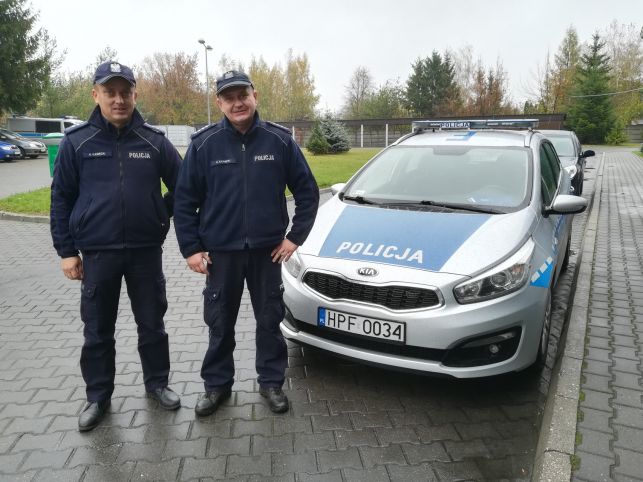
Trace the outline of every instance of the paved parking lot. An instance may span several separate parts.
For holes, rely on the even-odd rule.
[[[0,480],[133,480],[339,481],[530,480],[550,373],[547,369],[542,375],[525,373],[474,381],[431,378],[371,368],[291,345],[286,389],[292,410],[280,416],[269,411],[258,394],[254,368],[254,320],[247,293],[243,300],[237,326],[236,373],[233,397],[210,419],[195,420],[193,407],[203,387],[198,373],[207,344],[207,331],[201,316],[202,277],[187,270],[171,231],[165,246],[164,259],[169,305],[166,321],[172,358],[171,386],[182,395],[183,408],[167,413],[144,396],[135,324],[124,292],[117,327],[117,375],[110,416],[93,432],[80,434],[75,427],[86,396],[78,365],[83,329],[78,312],[79,284],[65,279],[59,271],[46,224],[0,220],[0,381]],[[556,290],[555,335],[560,333],[571,291],[576,255]],[[575,217],[573,249],[578,250],[586,221],[586,214]],[[585,186],[587,196],[593,193],[593,170],[589,169]]]
[[[35,159],[22,159],[12,162],[0,162],[0,198],[6,197],[12,194],[24,192],[47,186],[51,184],[51,179],[49,173],[49,162],[47,156],[41,156]]]

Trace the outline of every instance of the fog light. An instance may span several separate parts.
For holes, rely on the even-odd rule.
[[[519,345],[521,334],[521,328],[517,327],[505,331],[488,334],[481,337],[466,341],[448,351],[442,362],[445,366],[460,367],[465,367],[482,366],[501,362],[510,358],[514,355]]]

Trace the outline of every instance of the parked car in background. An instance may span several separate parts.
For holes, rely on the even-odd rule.
[[[572,214],[584,211],[588,201],[570,194],[570,176],[560,163],[551,142],[533,128],[537,120],[461,120],[414,122],[413,132],[379,153],[345,184],[332,186],[337,194],[321,206],[310,236],[282,268],[286,314],[280,328],[287,339],[373,365],[466,378],[496,375],[545,364],[550,341],[553,287],[569,261]]]
[[[8,161],[12,161],[16,159],[19,159],[21,155],[20,151],[17,146],[4,142],[0,141],[0,161],[3,162]]]
[[[58,118],[38,118],[23,116],[12,116],[7,118],[7,129],[29,138],[41,138],[50,133],[64,133],[65,129],[83,122],[75,117],[69,116]]]
[[[583,188],[584,174],[586,158],[594,156],[595,152],[592,150],[583,151],[579,140],[573,131],[561,130],[539,130],[545,137],[551,141],[555,148],[562,165],[569,173],[572,180],[572,186],[576,195],[581,195]]]
[[[16,145],[20,151],[20,157],[24,158],[28,157],[33,158],[37,158],[39,155],[47,153],[47,149],[44,143],[40,142],[41,141],[27,139],[16,133],[5,129],[0,128],[0,141],[10,143]]]

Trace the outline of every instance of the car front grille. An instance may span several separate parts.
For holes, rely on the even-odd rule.
[[[406,310],[435,307],[440,304],[440,299],[435,290],[412,287],[391,285],[383,286],[375,286],[353,282],[341,277],[329,274],[312,271],[308,271],[302,281],[313,290],[328,298],[335,300],[342,299],[363,302],[383,306],[392,310]]]

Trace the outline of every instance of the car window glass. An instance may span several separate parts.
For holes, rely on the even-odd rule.
[[[362,170],[346,189],[348,196],[362,196],[377,199],[384,202],[404,201],[413,202],[430,200],[445,203],[476,204],[499,207],[517,207],[527,202],[529,191],[529,157],[528,150],[520,148],[441,146],[397,146],[385,150]]]
[[[36,126],[36,132],[45,133],[49,133],[60,132],[60,121],[42,121],[38,120],[35,122]]]
[[[555,166],[558,162],[553,152],[548,144],[544,143],[540,146],[539,154],[540,152],[541,186],[543,203],[548,206],[552,201],[557,188],[559,170],[557,170]]]
[[[554,174],[557,184],[559,178],[561,167],[559,159],[557,154],[553,147],[548,143],[544,143],[544,147],[548,154],[548,160],[551,164],[552,171]]]
[[[546,136],[552,143],[555,149],[559,156],[571,157],[575,156],[575,148],[574,143],[570,137],[554,136]]]

